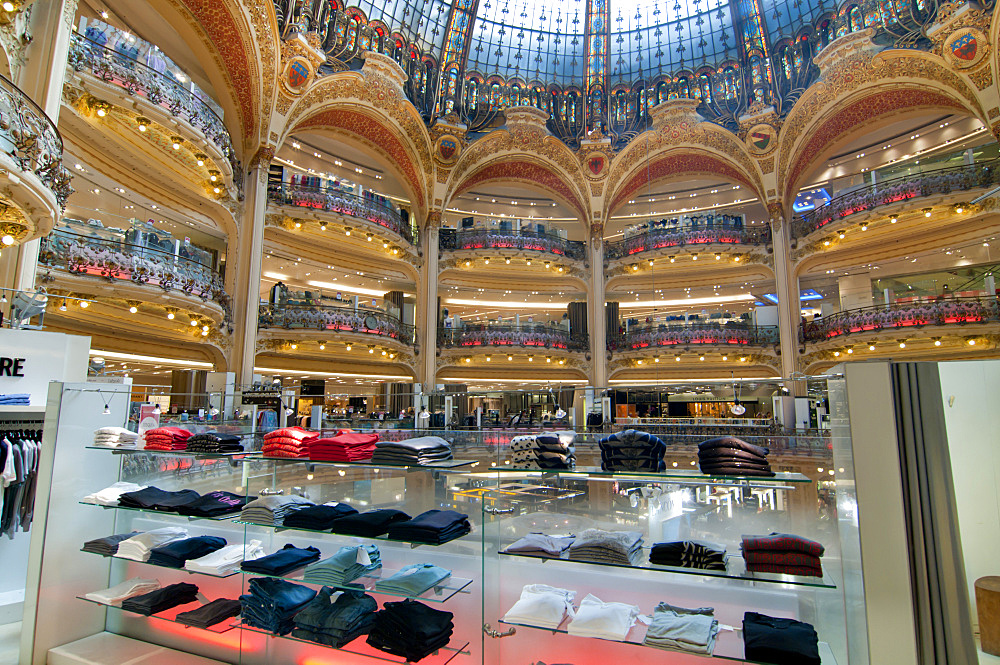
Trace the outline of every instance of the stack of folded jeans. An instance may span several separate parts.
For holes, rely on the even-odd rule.
[[[572,603],[576,593],[575,591],[558,588],[542,584],[530,584],[523,587],[520,598],[502,618],[506,622],[526,625],[556,630],[566,617],[567,613],[572,613]]]
[[[112,485],[97,492],[85,496],[82,500],[83,503],[87,503],[106,506],[118,506],[120,497],[125,493],[139,491],[147,487],[128,482],[117,482]]]
[[[285,527],[319,531],[328,531],[338,519],[351,515],[358,514],[357,510],[345,503],[335,503],[313,506],[308,506],[295,511],[285,517],[283,523]]]
[[[343,432],[329,438],[316,438],[308,441],[309,459],[317,461],[350,462],[357,462],[370,460],[376,448],[375,444],[379,437],[378,434],[357,432]]]
[[[144,450],[170,451],[186,450],[187,440],[193,435],[189,431],[176,427],[161,427],[148,430],[142,435],[145,442]]]
[[[387,534],[389,539],[439,545],[472,532],[467,515],[449,510],[434,510],[427,511],[408,521],[395,523],[389,526]]]
[[[434,462],[449,460],[453,458],[450,445],[445,439],[435,436],[426,436],[394,442],[388,441],[378,441],[372,458],[372,464],[401,465],[422,465]]]
[[[137,561],[147,561],[152,549],[177,540],[181,540],[188,537],[188,533],[186,529],[179,527],[164,527],[135,535],[120,542],[115,556]]]
[[[385,602],[382,610],[376,613],[374,624],[367,640],[368,644],[384,652],[406,658],[407,661],[416,662],[447,645],[453,632],[453,613],[433,609],[421,603],[407,599],[399,602]]]
[[[265,575],[280,576],[319,560],[320,551],[314,547],[298,548],[289,543],[277,552],[254,560],[246,560],[240,565],[243,571]]]
[[[533,435],[522,435],[514,437],[510,443],[511,463],[518,468],[539,469],[571,469],[575,467],[574,445],[575,437],[575,432],[552,432]]]
[[[746,612],[743,621],[744,658],[749,661],[772,663],[776,665],[821,665],[818,644],[818,635],[812,625],[791,619],[772,617],[754,612]]]
[[[94,431],[94,446],[110,448],[134,448],[138,439],[138,434],[122,427],[102,427]]]
[[[573,619],[567,627],[567,632],[572,635],[618,641],[625,641],[636,620],[641,614],[640,609],[636,606],[618,602],[605,602],[589,593],[582,601]]]
[[[295,615],[292,636],[301,639],[327,645],[336,648],[341,648],[362,635],[369,633],[375,621],[377,602],[362,591],[350,590],[339,593],[334,600],[334,590],[325,587]]]
[[[195,584],[183,583],[176,583],[142,595],[130,597],[122,602],[122,609],[148,616],[164,611],[177,606],[193,602],[197,599],[198,588]]]
[[[265,456],[271,457],[294,458],[308,458],[308,441],[319,436],[315,433],[296,426],[274,430],[265,434],[262,451]]]
[[[643,645],[664,649],[672,649],[702,655],[711,655],[720,628],[718,622],[714,617],[714,608],[704,608],[688,609],[674,606],[661,602],[655,609],[644,640]]]
[[[262,558],[265,554],[261,541],[257,540],[252,540],[247,543],[227,546],[198,559],[190,559],[185,562],[184,567],[187,571],[219,576],[225,576],[238,570],[242,562]]]
[[[196,517],[216,518],[241,511],[249,501],[249,497],[222,490],[207,493],[194,501],[177,507],[177,512],[181,514]]]
[[[775,475],[771,470],[766,457],[769,451],[767,448],[750,444],[735,437],[725,436],[708,440],[699,444],[699,462],[701,471],[706,474],[715,475],[734,475],[772,477]]]
[[[239,616],[241,609],[241,603],[237,600],[221,598],[212,601],[194,610],[179,613],[175,619],[179,623],[190,626],[206,629],[229,618]]]
[[[748,572],[759,572],[822,577],[821,557],[825,548],[819,543],[796,535],[773,533],[766,536],[742,536],[742,550]]]
[[[616,564],[623,565],[640,565],[642,558],[642,547],[643,541],[641,532],[617,531],[608,531],[600,529],[586,529],[577,535],[569,550],[569,560]]]
[[[330,527],[333,533],[352,535],[363,537],[376,537],[386,534],[392,524],[411,520],[411,516],[401,511],[393,509],[376,509],[362,513],[350,515],[335,520]]]
[[[188,439],[186,449],[189,452],[212,454],[224,454],[242,452],[243,448],[241,437],[233,434],[214,432],[204,432],[193,436]]]
[[[120,606],[123,601],[134,596],[144,595],[161,587],[157,579],[144,579],[136,577],[104,590],[87,593],[84,597],[92,601],[108,605]]]
[[[654,435],[633,429],[629,429],[622,432],[614,433],[601,439],[598,443],[601,453],[602,469],[606,471],[663,471],[666,467],[663,457],[667,447],[663,441]]]
[[[248,584],[249,593],[240,596],[241,614],[244,623],[250,626],[264,629],[278,635],[287,635],[294,627],[293,616],[316,596],[316,591],[310,588],[283,580],[271,578],[252,578]]]
[[[151,549],[147,563],[154,565],[175,568],[183,568],[189,559],[196,559],[207,555],[220,549],[227,544],[224,538],[209,536],[199,536],[173,541],[165,545]]]
[[[360,546],[342,546],[336,554],[326,559],[309,564],[305,569],[302,580],[307,583],[334,586],[342,586],[366,574],[382,567],[379,548],[374,545]]]
[[[192,504],[201,498],[199,494],[193,490],[166,491],[153,486],[136,491],[123,493],[119,498],[118,505],[122,507],[167,512],[177,512],[180,507]]]
[[[282,526],[284,518],[290,513],[298,509],[314,505],[313,503],[299,496],[293,495],[291,496],[268,496],[259,498],[247,504],[242,510],[240,517],[240,521],[269,526]]]
[[[726,553],[725,546],[701,541],[675,541],[654,544],[650,553],[649,560],[651,564],[722,571],[726,571]]]
[[[407,565],[391,576],[384,579],[377,580],[375,585],[376,591],[383,593],[407,596],[418,596],[451,577],[451,571],[429,563]]]
[[[575,536],[551,536],[541,533],[530,533],[515,542],[504,550],[508,553],[547,558],[559,558],[574,542]]]
[[[119,544],[123,541],[138,535],[141,532],[132,532],[125,534],[119,534],[96,539],[85,542],[82,548],[83,551],[89,552],[106,556],[112,556],[117,552]]]

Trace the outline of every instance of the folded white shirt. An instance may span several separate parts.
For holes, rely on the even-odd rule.
[[[217,575],[223,575],[235,571],[243,561],[255,560],[266,555],[262,546],[262,542],[258,540],[252,540],[244,545],[230,545],[197,559],[190,559],[185,562],[185,569],[189,571]]]
[[[552,629],[556,628],[562,623],[568,611],[572,612],[572,602],[577,592],[541,584],[524,585],[520,598],[503,617],[504,621]]]
[[[149,559],[151,549],[181,539],[189,537],[187,529],[180,527],[163,527],[134,536],[121,542],[114,556],[143,562]]]
[[[637,606],[614,602],[606,603],[589,593],[581,602],[575,616],[567,629],[568,633],[579,636],[592,637],[618,641],[624,641],[635,622],[641,613]]]
[[[119,498],[123,493],[138,491],[147,487],[127,482],[117,482],[107,488],[86,496],[82,500],[81,502],[107,506],[117,506]]]
[[[154,591],[161,587],[157,579],[144,579],[136,577],[104,590],[86,593],[84,598],[108,605],[120,606],[123,600]]]
[[[137,433],[122,427],[101,427],[94,431],[95,436],[102,435],[108,435],[132,437],[138,437]]]

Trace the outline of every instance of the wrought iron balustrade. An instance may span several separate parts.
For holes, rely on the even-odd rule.
[[[903,330],[928,326],[943,326],[1000,322],[1000,306],[996,297],[971,297],[967,298],[947,298],[933,302],[895,303],[847,310],[807,322],[801,327],[800,336],[803,341],[817,342],[858,333],[875,333],[888,330]]]
[[[517,251],[522,250],[549,253],[575,260],[584,260],[586,255],[585,242],[568,240],[555,234],[525,230],[501,229],[467,229],[448,232],[442,231],[439,238],[439,247],[441,251],[489,249]]]
[[[777,344],[779,340],[778,326],[761,326],[735,321],[724,323],[714,323],[710,320],[691,322],[680,324],[649,324],[631,327],[621,332],[609,334],[608,341],[608,349],[612,351],[626,351],[650,348],[666,348],[693,345],[727,345],[751,347],[755,346],[759,347]]]
[[[502,350],[516,348],[541,351],[550,350],[585,351],[589,350],[589,336],[585,333],[572,333],[560,327],[543,324],[511,325],[486,324],[467,324],[456,328],[446,328],[442,327],[438,329],[438,346],[442,348],[463,348],[474,349],[484,347],[496,347]]]
[[[607,260],[622,258],[654,250],[713,244],[759,246],[771,243],[771,233],[768,225],[757,227],[740,227],[724,225],[700,225],[696,227],[668,227],[655,229],[617,241],[607,243],[605,250]]]
[[[415,342],[414,327],[382,311],[372,309],[319,305],[306,305],[262,304],[259,309],[258,327],[262,329],[274,328],[349,332],[391,338],[409,345]]]
[[[282,182],[269,186],[268,195],[269,201],[278,205],[294,206],[342,214],[368,221],[391,230],[412,244],[413,238],[409,223],[404,220],[401,214],[389,205],[332,188],[313,187]]]

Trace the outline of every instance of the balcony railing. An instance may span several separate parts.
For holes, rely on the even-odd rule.
[[[441,251],[488,249],[517,251],[522,250],[544,252],[576,260],[584,260],[586,253],[584,242],[564,239],[554,234],[534,232],[526,230],[480,229],[469,229],[465,230],[442,230],[439,237],[439,247]]]
[[[268,200],[278,205],[294,206],[337,213],[365,220],[389,229],[412,244],[413,240],[411,229],[408,223],[404,221],[400,213],[391,207],[370,199],[361,197],[332,188],[326,189],[282,182],[270,185],[268,191]]]
[[[408,345],[415,343],[414,327],[382,311],[347,307],[283,305],[260,305],[258,328],[273,328],[352,332],[394,339]]]
[[[934,302],[901,303],[852,309],[810,321],[803,325],[800,335],[804,341],[816,342],[857,333],[875,333],[888,330],[902,330],[927,326],[957,325],[983,323],[995,323],[1000,321],[1000,307],[996,298],[989,297],[949,298]]]
[[[547,350],[589,351],[589,336],[585,333],[571,333],[563,328],[541,324],[517,325],[497,325],[467,324],[457,328],[438,328],[438,346],[442,348],[466,348],[470,350],[483,347],[498,347],[502,349],[518,347],[525,349],[542,351]]]
[[[69,63],[75,71],[87,70],[94,76],[124,89],[131,95],[140,95],[153,104],[162,107],[174,116],[183,118],[186,122],[202,131],[224,156],[230,165],[236,187],[242,189],[242,167],[233,147],[230,135],[223,120],[209,104],[169,75],[164,74],[112,49],[107,48],[78,34],[72,34],[71,41]]]
[[[833,221],[890,204],[917,198],[988,187],[1000,184],[1000,160],[992,160],[976,164],[945,168],[890,179],[849,192],[831,199],[828,203],[798,217],[792,222],[791,233],[793,238],[805,237]]]
[[[165,291],[176,290],[218,303],[228,315],[230,311],[230,298],[225,292],[221,278],[211,267],[169,252],[124,242],[84,236],[61,229],[57,229],[43,239],[38,261],[43,265],[77,274],[100,277],[110,281],[129,280],[138,284],[149,284],[158,286]]]
[[[749,323],[733,322],[725,323],[695,322],[681,325],[672,325],[664,324],[633,326],[623,332],[609,335],[608,348],[612,351],[623,351],[696,345],[768,346],[779,342],[778,326],[757,326]]]
[[[7,78],[0,75],[0,149],[11,156],[22,170],[34,173],[53,193],[61,210],[65,208],[67,199],[73,191],[69,184],[73,175],[62,165],[63,147],[62,139],[55,125],[42,109]]]
[[[606,258],[610,260],[622,258],[645,252],[661,249],[714,244],[741,245],[756,246],[771,243],[771,230],[766,224],[758,228],[714,225],[705,225],[696,227],[669,227],[656,229],[618,241],[606,243]]]

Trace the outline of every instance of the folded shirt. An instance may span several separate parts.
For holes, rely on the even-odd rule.
[[[717,620],[714,619],[714,608],[702,608],[690,609],[677,607],[661,602],[654,610],[643,644],[647,646],[664,649],[672,649],[702,655],[710,655],[713,650],[720,627]]]
[[[468,516],[451,510],[435,510],[427,511],[406,522],[397,522],[390,525],[387,534],[390,539],[431,544],[440,544],[465,535],[471,532],[471,526],[468,520]]]
[[[712,570],[726,571],[726,553],[725,546],[701,541],[675,541],[671,542],[654,544],[650,551],[649,560],[651,564],[665,565]]]
[[[572,602],[577,592],[541,584],[530,584],[524,586],[519,599],[503,617],[504,622],[529,625],[552,629],[558,628],[565,618],[568,611],[572,611]]]
[[[817,557],[822,556],[825,550],[822,544],[796,535],[779,533],[773,533],[762,536],[746,535],[742,536],[742,548],[744,552],[755,551],[799,552]]]
[[[123,541],[140,534],[140,532],[134,531],[129,533],[113,535],[88,541],[84,543],[82,550],[84,551],[107,556],[112,556],[117,552],[119,544]]]
[[[88,495],[83,498],[81,502],[107,506],[118,506],[121,495],[125,493],[138,491],[146,488],[146,486],[128,482],[117,482],[112,485],[97,492]]]
[[[332,523],[330,529],[333,533],[353,535],[364,537],[376,537],[386,534],[393,524],[409,521],[412,517],[401,511],[393,509],[376,509],[339,518]]]
[[[120,606],[123,601],[129,598],[145,594],[161,587],[158,580],[135,577],[107,589],[86,593],[84,597],[93,601],[109,605]]]
[[[176,540],[150,550],[148,561],[151,565],[156,565],[175,568],[182,568],[188,559],[196,559],[214,552],[227,544],[224,538],[209,536],[198,536],[194,537]]]
[[[372,464],[424,464],[452,459],[452,453],[450,445],[445,439],[435,436],[425,436],[393,442],[389,441],[380,441],[375,444],[376,447],[372,457]]]
[[[139,534],[120,542],[115,557],[140,561],[146,561],[149,557],[152,549],[176,540],[180,540],[188,537],[187,529],[180,527],[164,527]]]
[[[746,612],[743,621],[744,656],[746,660],[770,663],[777,665],[822,665],[818,648],[818,635],[812,625],[792,619],[777,618],[754,612]]]
[[[309,564],[305,569],[303,575],[303,581],[308,583],[335,586],[342,586],[366,574],[381,568],[380,552],[378,547],[374,545],[342,546],[337,553],[326,559]]]
[[[154,486],[150,486],[141,490],[125,493],[120,496],[118,502],[120,507],[135,508],[168,512],[176,512],[181,507],[192,504],[202,497],[196,492],[188,489],[173,491],[162,490]]]
[[[259,524],[280,526],[287,515],[295,510],[314,505],[313,503],[297,495],[290,496],[269,496],[261,497],[245,505],[240,516],[241,521]]]
[[[547,557],[558,558],[573,544],[575,536],[551,536],[540,533],[529,533],[506,548],[504,552],[519,554],[524,554]]]
[[[329,530],[338,519],[351,515],[359,514],[357,510],[345,503],[328,504],[304,507],[289,514],[284,518],[283,525],[287,527],[322,531]]]
[[[318,560],[321,552],[315,547],[298,548],[291,544],[287,544],[280,550],[270,555],[242,563],[241,569],[247,572],[276,576],[280,576]]]
[[[183,583],[177,583],[150,592],[142,595],[134,596],[124,600],[121,605],[122,609],[149,616],[177,606],[193,602],[197,599],[198,588],[195,584]]]
[[[641,532],[621,531],[608,531],[600,529],[586,529],[578,534],[569,549],[569,560],[576,560],[615,563],[623,565],[637,565],[641,562],[643,541]]]
[[[385,602],[382,610],[376,613],[374,622],[367,640],[368,644],[379,650],[404,658],[410,662],[416,662],[447,645],[453,632],[453,613],[433,609],[421,603],[408,599],[400,602]]]
[[[237,600],[221,598],[212,601],[194,610],[178,613],[175,619],[178,623],[199,628],[208,628],[225,620],[239,615],[241,610],[241,603]]]
[[[378,592],[410,596],[418,596],[451,577],[451,571],[429,563],[407,565],[397,572],[390,576],[376,581],[375,587]]]
[[[236,571],[244,560],[252,561],[264,557],[265,553],[260,540],[252,540],[244,544],[226,546],[199,558],[186,560],[183,567],[188,571],[213,575],[226,575]]]
[[[324,644],[336,648],[340,648],[362,635],[370,632],[375,620],[375,612],[378,606],[376,600],[360,591],[345,591],[334,595],[334,591],[328,587],[323,589],[295,615],[292,636],[297,638]]]
[[[567,628],[567,632],[573,635],[598,638],[619,641],[624,641],[641,612],[637,606],[614,602],[604,602],[590,593],[581,602],[572,621]]]
[[[177,506],[177,512],[183,515],[199,517],[218,517],[238,512],[248,503],[249,498],[245,496],[226,491],[212,491],[195,500],[185,504]]]
[[[736,437],[730,436],[725,436],[707,440],[698,444],[699,454],[717,448],[735,448],[764,458],[769,452],[768,448],[748,443]]]
[[[240,596],[242,621],[248,625],[264,629],[278,635],[287,635],[294,627],[293,618],[295,614],[314,598],[318,593],[313,589],[276,578],[252,578],[248,584],[249,593]]]

